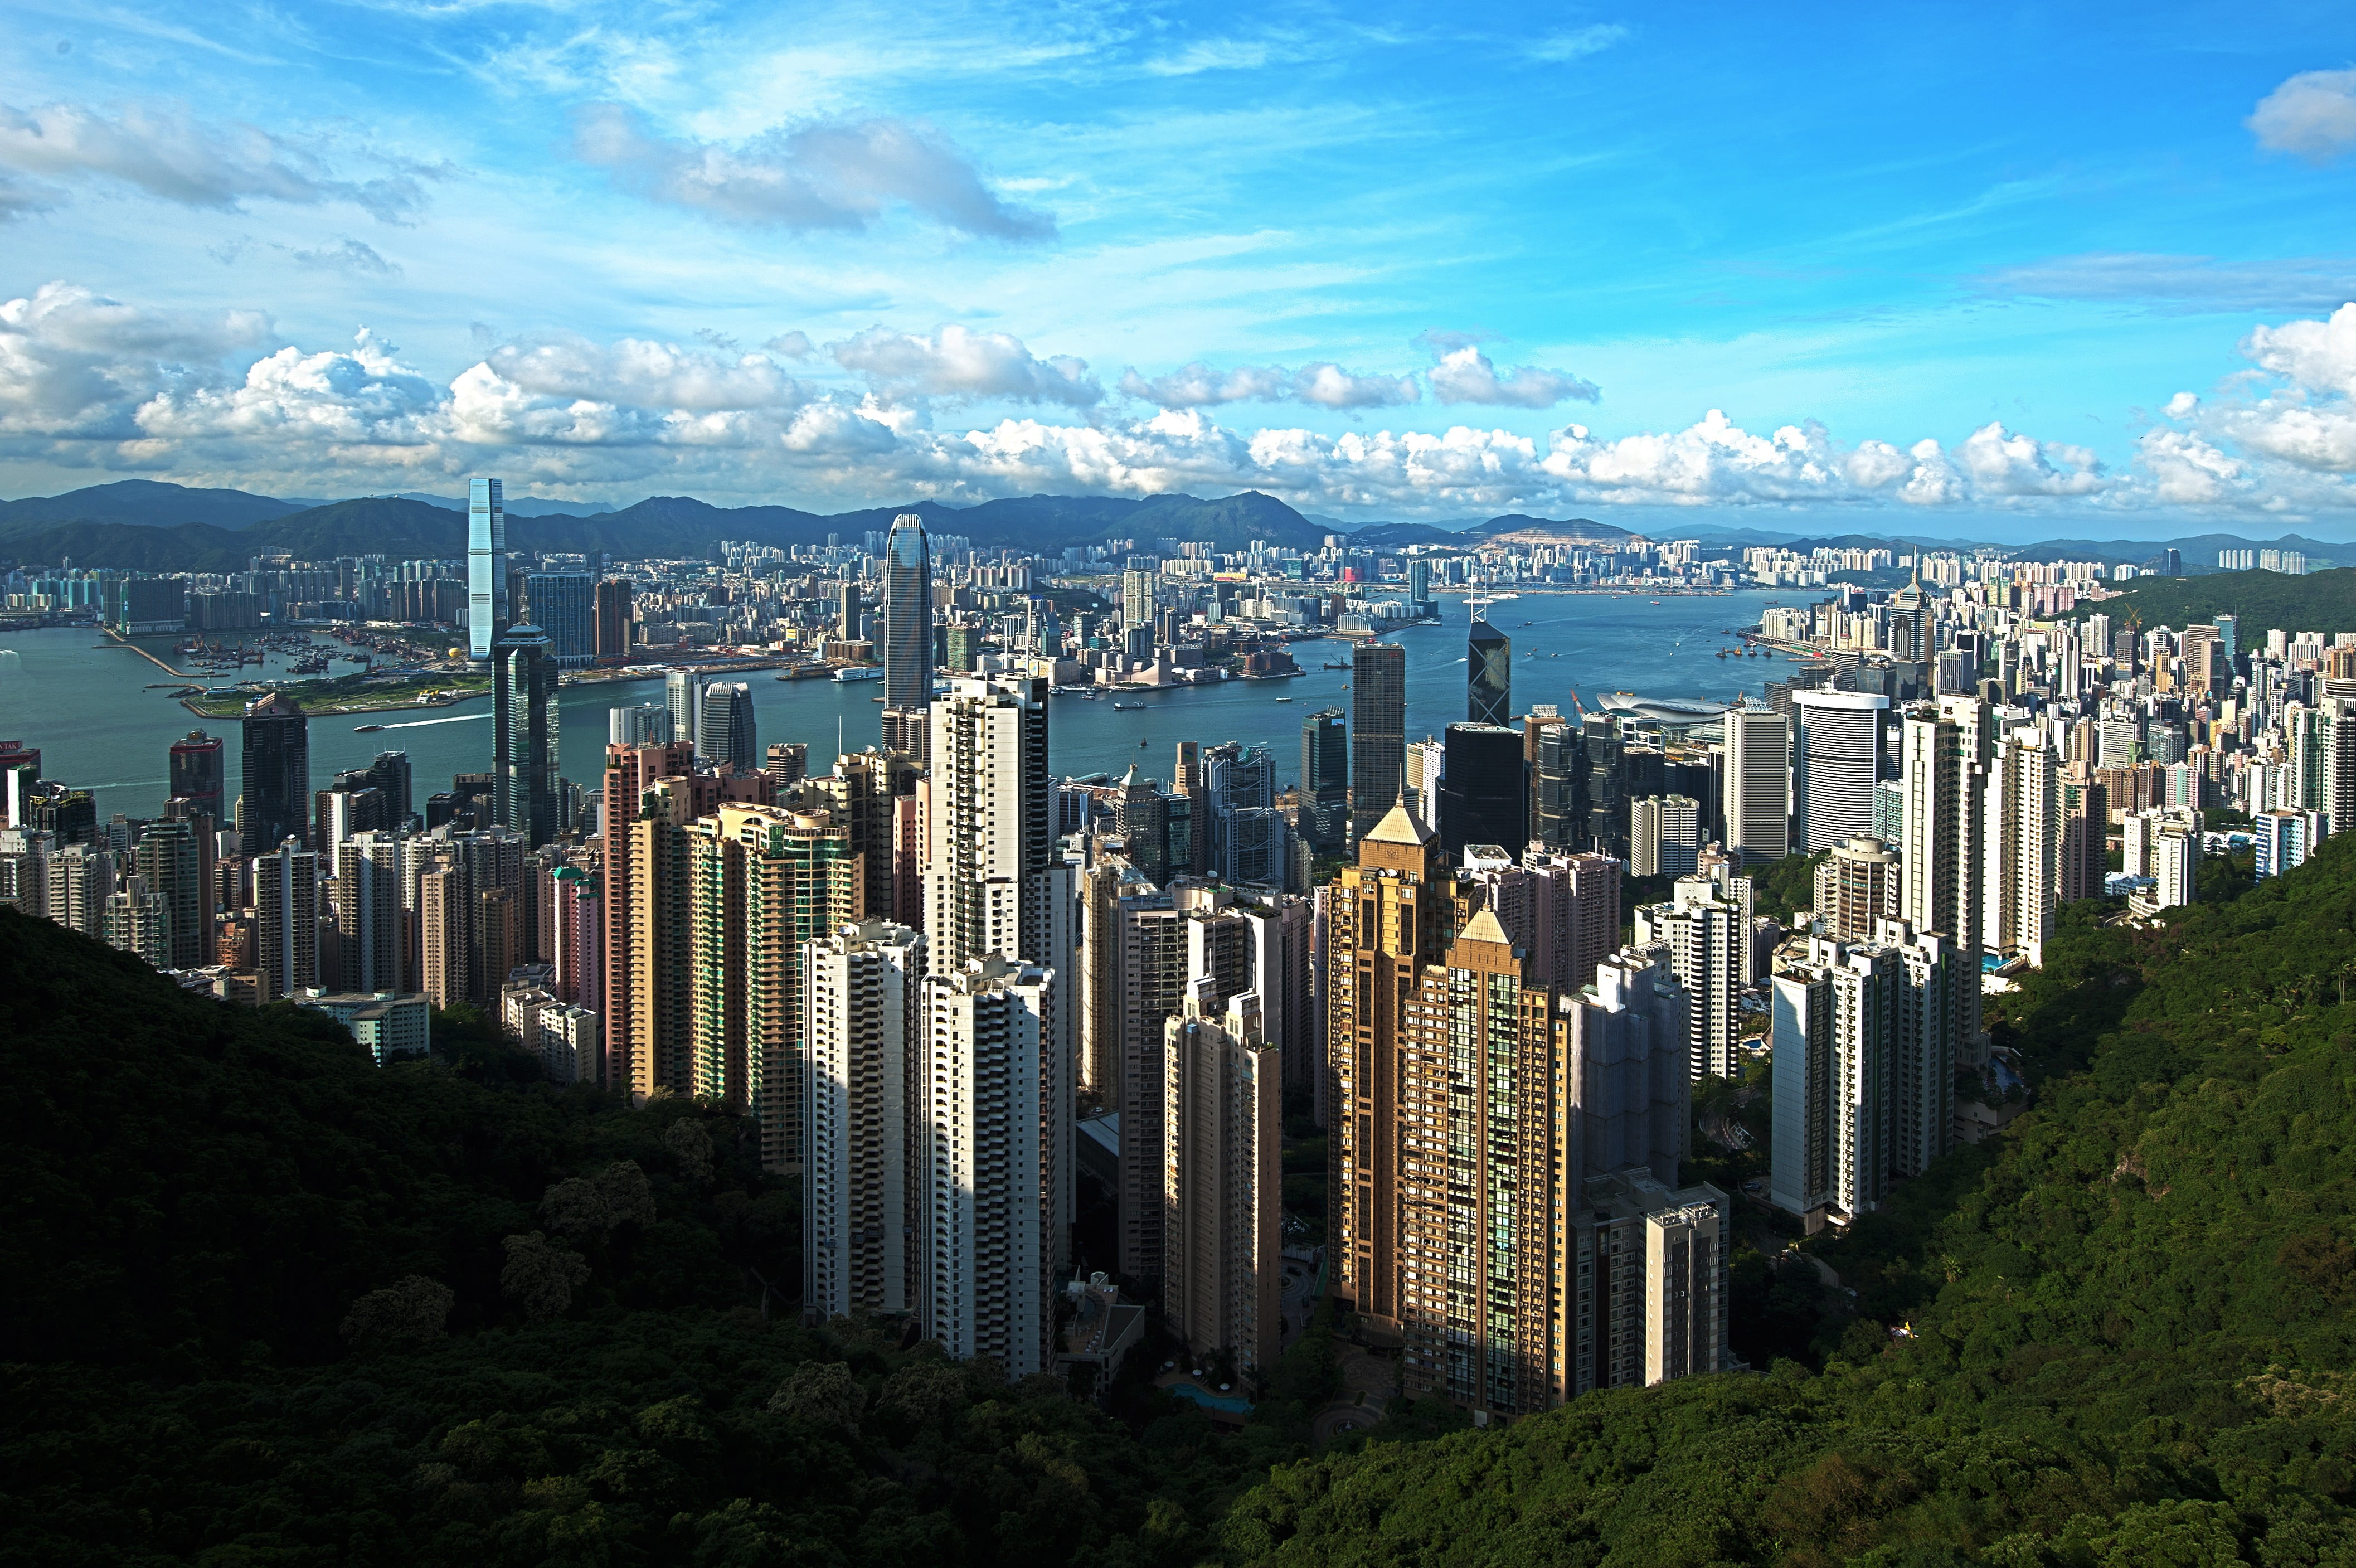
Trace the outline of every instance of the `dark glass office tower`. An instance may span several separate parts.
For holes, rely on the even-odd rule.
[[[171,746],[169,756],[169,798],[189,800],[191,809],[220,821],[224,818],[225,765],[223,740],[197,729]]]
[[[1466,844],[1497,845],[1518,862],[1526,843],[1526,808],[1522,734],[1503,725],[1465,723],[1446,725],[1443,736],[1443,770],[1440,787],[1441,843],[1451,865],[1460,865]]]
[[[558,671],[548,634],[528,621],[507,628],[494,647],[493,671],[495,743],[492,799],[492,822],[524,835],[532,848],[549,843],[556,832],[559,745]]]
[[[310,801],[307,719],[293,697],[271,693],[248,706],[242,721],[242,794],[237,805],[237,820],[245,852],[249,856],[274,852],[289,835],[306,842]]]
[[[468,656],[474,660],[490,660],[495,641],[509,622],[509,575],[505,547],[504,513],[501,481],[495,479],[470,480],[468,537]]]
[[[622,661],[629,651],[634,615],[634,599],[631,582],[622,578],[606,578],[596,583],[593,633],[594,657],[598,661],[611,663]]]
[[[380,752],[366,770],[369,783],[382,791],[385,798],[389,824],[396,830],[404,827],[412,813],[412,774],[409,757],[404,752]]]
[[[1467,723],[1505,726],[1511,722],[1511,696],[1512,647],[1510,639],[1485,620],[1475,620],[1471,626],[1467,648]]]
[[[750,684],[741,682],[712,682],[704,687],[700,711],[700,732],[696,738],[696,753],[711,761],[728,764],[741,774],[760,771],[761,765]]]
[[[549,635],[552,655],[560,669],[587,668],[594,660],[594,580],[585,573],[537,572],[525,574],[522,613]]]
[[[1628,805],[1622,789],[1622,743],[1618,718],[1607,712],[1585,714],[1581,732],[1585,766],[1581,776],[1585,785],[1579,805],[1586,836],[1580,847],[1626,859],[1628,853]]]
[[[926,715],[930,703],[933,641],[933,612],[928,540],[918,515],[905,512],[894,518],[884,551],[881,660],[884,668],[884,743],[885,749],[921,757],[926,742]]]
[[[1348,750],[1344,714],[1339,708],[1329,708],[1308,715],[1303,722],[1299,793],[1299,823],[1301,835],[1319,853],[1337,853],[1344,843],[1348,823]]]
[[[1400,798],[1405,762],[1404,715],[1406,655],[1403,647],[1370,639],[1358,644],[1354,651],[1351,714],[1348,732],[1351,760],[1350,834],[1354,841],[1374,827]]]

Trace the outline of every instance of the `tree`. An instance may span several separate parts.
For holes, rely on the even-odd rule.
[[[353,1303],[339,1329],[344,1339],[350,1343],[424,1341],[441,1337],[456,1298],[449,1289],[433,1279],[412,1273],[391,1285],[365,1294]]]
[[[576,1253],[551,1245],[543,1232],[506,1236],[502,1244],[508,1257],[500,1274],[500,1294],[521,1308],[528,1320],[536,1322],[562,1316],[570,1306],[573,1291],[588,1280],[591,1272],[588,1263]]]
[[[664,1135],[664,1148],[677,1160],[682,1176],[700,1187],[712,1178],[713,1147],[710,1135],[697,1117],[680,1117],[671,1122]]]
[[[774,1412],[796,1416],[823,1425],[839,1425],[856,1436],[859,1431],[859,1418],[865,1405],[865,1394],[845,1362],[808,1363],[798,1366],[772,1396],[767,1406]]]
[[[643,1171],[635,1161],[616,1162],[593,1177],[573,1177],[552,1185],[544,1193],[540,1206],[542,1219],[552,1230],[574,1241],[604,1240],[623,1223],[650,1221],[657,1216],[650,1187]],[[705,1138],[706,1157],[708,1162],[710,1144]]]

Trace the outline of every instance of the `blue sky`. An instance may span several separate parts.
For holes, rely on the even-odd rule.
[[[1913,7],[1804,16],[1772,7],[803,6],[388,4],[11,6],[0,32],[0,492],[25,494],[134,474],[313,495],[450,487],[497,471],[519,492],[622,501],[655,490],[820,506],[1053,491],[1270,490],[1311,512],[1354,520],[1529,511],[1904,528],[1932,536],[2161,535],[2194,526],[2356,537],[2356,10],[2346,5]]]

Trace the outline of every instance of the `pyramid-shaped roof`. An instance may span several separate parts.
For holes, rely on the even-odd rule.
[[[1401,803],[1395,804],[1365,837],[1366,841],[1406,845],[1419,848],[1430,843],[1433,836],[1430,830]]]

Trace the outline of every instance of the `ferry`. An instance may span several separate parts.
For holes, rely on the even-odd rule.
[[[1290,703],[1294,700],[1290,696],[1278,696],[1273,700],[1277,703]]]
[[[370,734],[381,731],[385,726],[380,724],[369,724],[354,727],[354,734]]]
[[[837,683],[846,683],[884,679],[884,671],[879,666],[851,666],[840,669],[834,671],[832,678]]]
[[[1124,703],[1115,700],[1113,706],[1115,712],[1129,711],[1142,711],[1147,705],[1142,703]]]

